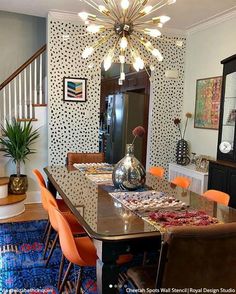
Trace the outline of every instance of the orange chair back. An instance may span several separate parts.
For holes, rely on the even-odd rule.
[[[155,167],[151,167],[149,170],[149,174],[150,173],[155,176],[163,178],[165,172],[164,168],[160,167],[153,166]]]
[[[226,206],[228,206],[229,201],[230,197],[228,194],[217,190],[210,190],[206,191],[203,195],[203,196],[220,204],[222,204]]]
[[[52,207],[57,208],[58,210],[58,206],[56,200],[52,195],[49,190],[45,187],[41,187],[42,198],[43,198],[46,203],[49,216],[49,219],[52,226],[55,231],[58,231],[58,224],[55,217],[54,212],[52,209]]]
[[[88,265],[88,263],[94,264],[94,256],[91,256],[87,254],[87,246],[79,246],[79,241],[76,247],[76,244],[71,229],[67,221],[59,210],[55,208],[53,208],[55,217],[58,224],[58,230],[61,249],[65,257],[71,262],[80,266],[84,266]],[[77,239],[89,238],[87,237],[81,237]]]
[[[46,185],[43,177],[39,170],[35,169],[32,171],[36,178],[40,188],[41,194],[41,199],[43,207],[47,212],[48,210],[48,206],[47,201],[45,196],[45,192],[44,194],[43,189],[46,189]]]
[[[175,178],[170,182],[185,189],[188,189],[191,183],[191,180],[189,178],[181,177],[177,177]]]
[[[44,179],[41,173],[38,169],[35,169],[32,171],[36,178],[39,185],[42,186],[46,187],[46,184]]]

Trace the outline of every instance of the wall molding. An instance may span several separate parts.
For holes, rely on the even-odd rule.
[[[236,18],[236,8],[235,6],[235,10],[231,11],[228,13],[218,16],[214,16],[186,30],[186,35],[188,36],[201,31],[205,30],[223,22],[227,21],[231,19]]]
[[[68,21],[76,22],[76,23],[80,25],[84,25],[84,22],[82,21],[81,20],[77,14],[78,13],[74,13],[59,11],[49,11],[48,16],[48,18],[55,20]],[[186,36],[186,32],[183,30],[171,28],[166,28],[166,27],[162,29],[161,28],[162,33],[166,35],[175,36],[185,37]]]

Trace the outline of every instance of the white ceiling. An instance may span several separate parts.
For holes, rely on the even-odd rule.
[[[163,14],[171,16],[171,21],[165,27],[182,30],[187,30],[197,25],[236,10],[236,0],[177,0],[176,4],[164,7],[157,13],[155,15]],[[49,11],[53,11],[75,13],[85,10],[87,11],[91,8],[80,0],[0,0],[0,10],[38,16],[46,17]],[[150,4],[158,3],[161,0],[150,0]],[[94,0],[97,2],[101,2],[101,0]]]

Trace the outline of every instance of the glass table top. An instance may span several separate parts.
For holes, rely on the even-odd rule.
[[[159,230],[125,207],[117,200],[108,194],[113,189],[111,184],[99,183],[94,182],[83,173],[78,170],[70,170],[65,166],[51,166],[44,169],[50,181],[62,197],[83,226],[91,238],[103,240],[114,240],[135,238],[152,236],[156,236],[160,235]],[[151,174],[147,173],[146,180],[146,186],[150,189],[162,192],[166,195],[172,196],[184,202],[192,208],[205,211],[208,215],[212,216],[225,223],[236,221],[236,210],[232,208],[223,206],[208,200],[202,196],[176,186],[168,182],[167,180],[152,176]]]

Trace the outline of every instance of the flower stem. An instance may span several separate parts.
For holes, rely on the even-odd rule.
[[[131,144],[133,145],[137,137],[138,136],[135,136]]]
[[[181,139],[183,139],[181,130],[180,125],[179,123],[178,126],[178,127],[180,134]]]
[[[183,134],[183,139],[184,139],[187,126],[188,120],[188,116],[185,123],[185,126]]]

